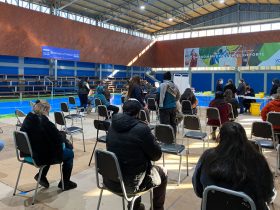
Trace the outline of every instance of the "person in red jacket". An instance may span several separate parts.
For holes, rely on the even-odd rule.
[[[214,107],[218,108],[220,116],[221,121],[221,125],[222,124],[226,122],[229,121],[229,117],[231,112],[230,106],[227,103],[224,98],[223,92],[219,91],[215,93],[215,99],[214,99],[210,102],[209,107]],[[219,121],[214,119],[208,119],[208,123],[206,124],[215,125],[219,127]],[[212,139],[215,140],[216,138],[215,130],[216,132],[217,127],[212,127],[213,130],[212,135]]]
[[[274,99],[274,100],[271,101],[267,104],[266,105],[262,110],[261,113],[262,120],[265,121],[267,120],[267,116],[269,112],[280,112],[280,87],[277,89],[277,93],[273,95]],[[279,132],[280,130],[280,126],[273,126],[274,130]]]

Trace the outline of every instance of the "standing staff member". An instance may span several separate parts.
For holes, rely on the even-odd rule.
[[[90,89],[88,82],[88,78],[84,78],[86,79],[81,79],[78,85],[78,94],[80,101],[80,105],[82,108],[83,106],[85,110],[86,109],[88,102],[88,96]]]

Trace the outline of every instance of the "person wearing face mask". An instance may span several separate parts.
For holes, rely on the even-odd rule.
[[[245,94],[246,85],[244,80],[242,79],[239,80],[239,85],[237,89],[237,92],[239,104],[240,110],[240,114],[243,114],[244,113],[243,98],[243,97]]]
[[[272,87],[270,92],[270,96],[271,96],[277,93],[277,90],[279,86],[280,88],[280,83],[279,79],[275,78],[274,78],[272,82]]]
[[[223,79],[219,79],[216,84],[216,88],[215,92],[219,92],[217,91],[223,92]]]
[[[24,120],[22,126],[20,130],[27,133],[33,152],[33,158],[38,165],[46,165],[42,171],[41,178],[39,184],[46,188],[50,187],[46,176],[51,165],[63,162],[62,169],[64,185],[64,190],[69,190],[77,187],[77,184],[71,181],[70,182],[70,178],[73,166],[73,162],[74,156],[72,144],[66,139],[66,134],[58,130],[55,125],[48,118],[50,107],[49,102],[41,100],[37,100],[33,107],[33,111],[29,113]],[[25,161],[29,162],[33,162],[32,158],[26,154],[20,153],[21,157],[24,157]],[[39,174],[38,172],[33,179],[38,180]],[[60,181],[58,185],[59,188],[62,188],[62,182]]]

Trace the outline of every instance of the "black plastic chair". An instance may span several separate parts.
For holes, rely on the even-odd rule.
[[[85,148],[84,135],[83,128],[77,127],[75,126],[67,127],[65,118],[63,112],[54,112],[54,116],[55,122],[56,125],[60,125],[61,126],[61,130],[65,131],[68,136],[69,134],[72,142],[73,144],[73,135],[78,133],[82,133],[83,143],[84,151],[85,153]],[[82,121],[81,122],[82,124]]]
[[[17,109],[16,108],[15,113],[17,120],[17,122],[15,126],[16,126],[16,131],[17,129],[17,128],[21,128],[22,126],[22,122],[21,118],[25,118],[26,116],[26,114],[22,111]]]
[[[234,114],[233,107],[231,103],[226,103],[229,105],[230,109],[230,111],[229,120],[233,122],[234,121],[237,119]]]
[[[76,112],[77,114],[84,110],[84,108],[82,107],[80,107],[77,105],[75,97],[71,96],[69,96],[68,101],[70,109],[75,110],[76,110]]]
[[[42,171],[46,165],[38,165],[33,157],[33,152],[27,133],[20,131],[14,131],[14,134],[13,132],[15,146],[17,159],[21,164],[19,172],[14,190],[13,194],[15,196],[18,185],[20,177],[22,170],[23,164],[27,164],[35,166],[37,168],[39,168],[39,174],[35,190],[32,200],[32,204],[33,206],[37,195],[37,191],[39,186],[40,178],[41,180]],[[62,190],[64,190],[64,185],[63,178],[62,167],[61,163],[56,163],[59,164],[60,164],[60,169],[62,184]],[[32,162],[30,161],[28,161],[20,156],[20,153],[22,153],[31,158]]]
[[[98,142],[102,143],[106,143],[106,137],[108,130],[110,126],[110,122],[108,121],[94,120],[94,126],[97,131],[96,137],[96,141],[92,152],[88,166],[90,166],[95,150]],[[99,131],[101,130],[106,132],[106,135],[104,136],[99,136]]]
[[[177,183],[179,186],[180,182],[181,169],[182,157],[183,153],[185,152],[186,156],[187,168],[187,177],[188,175],[188,150],[186,150],[184,145],[178,144],[177,145],[176,140],[172,126],[163,124],[157,124],[155,127],[155,135],[156,139],[160,142],[160,146],[163,153],[162,157],[163,159],[163,164],[165,167],[164,153],[176,155],[181,157],[180,158],[179,166],[178,181]]]
[[[215,107],[208,107],[206,110],[206,118],[207,124],[206,122],[206,127],[209,126],[210,128],[210,134],[211,132],[211,127],[215,127],[220,129],[221,125],[221,120],[220,116],[219,109]],[[218,125],[214,124],[212,124],[208,121],[211,119],[212,120],[216,120],[218,121]]]
[[[124,208],[125,210],[125,200],[131,203],[130,208],[130,210],[133,210],[135,200],[139,197],[145,193],[149,191],[150,192],[150,196],[151,210],[153,210],[153,188],[150,189],[146,191],[133,194],[128,194],[126,191],[121,171],[118,160],[115,154],[111,152],[108,151],[96,150],[95,154],[96,176],[97,188],[101,189],[99,198],[98,203],[97,210],[101,209],[100,208],[101,200],[102,198],[103,190],[107,190],[118,196],[122,197],[123,210]],[[121,191],[122,192],[116,192],[110,189],[110,187],[106,186],[103,181],[105,180],[109,180],[116,183],[119,183]],[[101,183],[100,177],[102,177],[102,181]]]
[[[153,130],[154,130],[155,126],[155,125],[149,123],[148,118],[147,120],[147,116],[145,110],[140,110],[139,115],[139,119],[144,122],[146,122],[150,129]]]
[[[158,114],[159,116],[158,110],[158,106],[154,98],[148,98],[147,101],[148,108],[151,113],[152,111],[152,121],[153,119],[153,112],[156,112],[156,119],[158,119]]]
[[[276,126],[280,127],[280,112],[269,112],[267,116],[267,121],[269,122],[274,126]],[[276,141],[279,143],[280,138],[279,140],[278,137],[280,134],[280,130],[275,130],[274,128],[274,133]]]
[[[99,105],[97,106],[98,118],[99,120],[99,117],[103,117],[105,119],[109,119],[110,117],[110,115],[108,111],[106,106],[104,105]]]
[[[192,115],[194,114],[192,106],[191,101],[187,100],[183,100],[181,103],[182,107],[182,110],[181,110],[184,115]]]
[[[272,149],[276,149],[276,143],[273,130],[272,124],[270,122],[266,122],[258,121],[252,123],[251,135],[251,139],[254,137],[252,136],[256,137],[255,141],[262,147],[260,148]]]
[[[202,206],[202,210],[256,210],[256,207],[254,202],[249,196],[242,192],[239,192],[211,185],[211,186],[206,187],[203,193]]]
[[[189,151],[189,139],[192,139],[199,140],[203,141],[203,152],[205,148],[205,139],[207,136],[207,133],[203,132],[202,131],[201,125],[198,116],[194,115],[185,115],[183,121],[183,132],[185,128],[186,129],[189,130],[184,134],[183,134],[186,139],[187,137],[187,147]],[[209,146],[209,139],[207,138],[208,144],[208,148]]]
[[[65,118],[71,120],[72,122],[72,126],[74,122],[74,120],[80,119],[81,121],[81,125],[82,123],[82,118],[83,116],[79,114],[72,114],[71,115],[70,110],[67,104],[68,103],[63,102],[60,104],[61,110],[63,113],[67,113],[68,114],[64,116]]]

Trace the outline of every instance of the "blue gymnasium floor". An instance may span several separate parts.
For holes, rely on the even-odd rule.
[[[17,100],[1,100],[0,103],[0,116],[3,115],[5,115],[14,114],[16,109],[18,109],[24,112],[25,113],[31,112],[30,101],[34,102],[38,99],[36,98],[32,98],[30,99],[25,99],[21,101]],[[67,102],[68,104],[68,96],[66,97],[61,97],[50,99],[52,98],[41,98],[49,102],[51,106],[51,112],[58,111],[60,111],[60,103],[63,102]],[[112,94],[111,103],[112,104],[116,105],[120,105],[121,103],[121,94]],[[76,95],[76,102],[79,107],[80,103],[80,102],[78,97]]]

